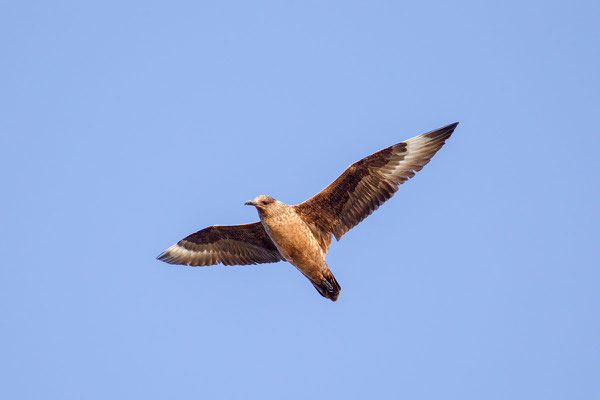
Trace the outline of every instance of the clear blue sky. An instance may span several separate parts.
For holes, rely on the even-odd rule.
[[[20,2],[0,5],[0,169],[1,173],[0,386],[6,399],[398,399],[600,399],[600,271],[599,230],[600,6],[594,1],[414,2],[289,1],[255,2]],[[157,254],[184,236],[211,224],[231,224],[257,221],[256,212],[242,202],[264,192],[288,203],[299,202],[322,189],[351,163],[379,149],[455,121],[461,122],[453,137],[425,169],[400,189],[396,196],[332,247],[327,260],[343,290],[336,304],[322,298],[289,263],[244,267],[177,268],[155,260]]]

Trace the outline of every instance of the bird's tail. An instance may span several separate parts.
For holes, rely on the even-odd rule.
[[[339,295],[341,288],[333,275],[328,268],[327,271],[323,273],[323,277],[321,282],[316,282],[311,280],[314,286],[317,290],[322,296],[331,300],[336,301]]]

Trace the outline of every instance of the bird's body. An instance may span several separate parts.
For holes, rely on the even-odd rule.
[[[340,291],[333,286],[339,286],[335,280],[325,261],[325,251],[307,224],[296,211],[296,206],[283,203],[275,200],[275,205],[259,209],[259,217],[265,230],[283,257],[307,277],[319,291],[320,286],[328,284],[323,282],[324,278],[334,289],[332,293],[326,291],[325,297],[337,297]],[[254,200],[259,205],[263,195]]]
[[[260,222],[241,225],[214,225],[188,236],[159,255],[158,259],[169,263],[198,266],[222,263],[226,265],[241,265],[274,262],[285,260],[291,263],[309,279],[321,295],[334,301],[338,298],[340,287],[325,261],[332,234],[338,240],[350,229],[356,225],[393,195],[399,186],[420,170],[443,145],[459,123],[455,123],[413,138],[381,150],[352,164],[331,184],[316,195],[300,204],[289,205],[262,194],[245,204],[257,207]]]
[[[279,210],[271,215],[265,212],[259,214],[262,223],[267,233],[285,259],[302,271],[306,276],[310,269],[324,263],[325,258],[325,254],[312,233],[306,224],[296,212],[293,206],[282,203]]]

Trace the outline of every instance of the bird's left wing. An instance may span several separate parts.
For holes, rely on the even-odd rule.
[[[186,237],[160,254],[157,259],[168,263],[195,266],[205,266],[221,263],[225,265],[242,265],[277,262],[284,259],[264,229],[261,222],[239,225],[217,225],[208,227]]]
[[[425,166],[452,134],[458,123],[454,123],[383,149],[351,165],[332,183],[313,197],[295,206],[296,211],[308,225],[318,239],[322,247],[327,250],[332,232],[338,240],[350,229],[367,217],[398,190],[398,186],[413,176]]]

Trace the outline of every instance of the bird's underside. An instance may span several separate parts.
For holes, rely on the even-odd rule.
[[[338,241],[345,233],[368,216],[396,192],[400,184],[413,177],[416,172],[422,169],[452,134],[458,123],[454,123],[381,150],[352,164],[332,183],[316,195],[298,205],[288,205],[265,195],[261,195],[245,203],[257,207],[261,221],[242,225],[214,225],[189,235],[159,255],[157,259],[173,264],[204,266],[221,263],[225,265],[244,265],[288,261],[301,271],[311,282],[321,295],[334,301],[338,298],[340,287],[324,260],[331,241],[332,233]]]

